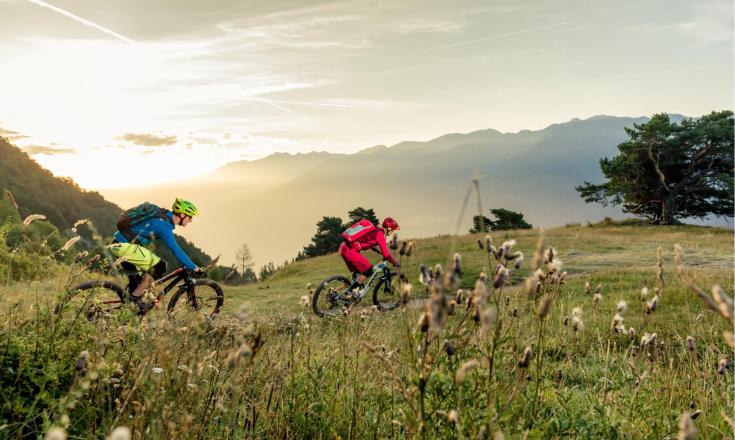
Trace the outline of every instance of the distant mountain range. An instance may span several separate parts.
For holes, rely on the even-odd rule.
[[[349,155],[320,152],[293,155],[277,154],[258,160],[231,163],[217,171],[190,182],[161,187],[101,191],[107,198],[126,207],[144,198],[163,202],[178,196],[192,198],[203,213],[184,234],[212,254],[222,254],[224,261],[232,261],[237,247],[243,243],[249,244],[259,265],[273,260],[277,263],[294,257],[315,232],[315,223],[326,215],[346,218],[347,211],[358,206],[375,209],[379,217],[393,216],[401,223],[401,237],[417,237],[454,233],[465,194],[475,173],[479,173],[484,214],[489,215],[489,208],[504,208],[521,212],[532,225],[545,227],[574,222],[598,221],[605,216],[622,216],[619,209],[584,203],[574,188],[584,181],[601,182],[603,177],[598,164],[599,158],[617,155],[617,145],[628,138],[624,129],[649,118],[598,116],[583,120],[575,119],[539,130],[504,133],[490,129],[463,134],[453,133],[425,142],[403,142],[389,147],[377,146]],[[472,199],[460,227],[460,234],[469,230],[476,203]],[[672,120],[681,120],[684,116],[672,115]]]

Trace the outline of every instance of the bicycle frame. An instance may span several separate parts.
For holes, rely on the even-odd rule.
[[[338,295],[335,299],[337,301],[354,304],[358,303],[366,294],[369,290],[375,280],[384,277],[390,278],[390,271],[385,261],[379,264],[383,264],[382,270],[374,270],[370,277],[365,281],[363,289],[365,293],[361,293],[359,297],[348,300],[342,298],[342,295],[346,292],[352,289],[356,286],[356,277],[353,277],[352,281],[346,290]]]

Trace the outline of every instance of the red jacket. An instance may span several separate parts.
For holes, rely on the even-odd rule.
[[[358,251],[369,249],[380,252],[384,259],[395,265],[396,261],[390,253],[386,241],[384,230],[379,227],[374,230],[359,238],[354,242],[352,248]]]

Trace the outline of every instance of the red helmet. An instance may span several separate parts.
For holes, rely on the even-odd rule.
[[[400,230],[400,228],[397,222],[397,221],[390,217],[386,217],[383,221],[382,224],[383,228],[394,230]]]

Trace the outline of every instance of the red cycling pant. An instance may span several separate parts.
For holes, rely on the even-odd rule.
[[[364,274],[372,268],[371,262],[357,251],[350,247],[344,242],[339,246],[339,253],[345,262],[348,268],[352,272],[357,271]]]

